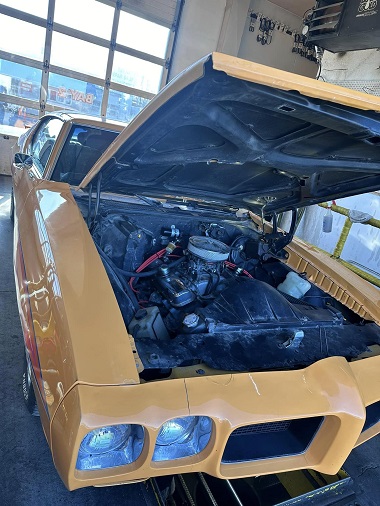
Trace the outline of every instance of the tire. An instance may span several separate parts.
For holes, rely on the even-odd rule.
[[[12,222],[13,224],[14,220],[14,202],[13,185],[11,190],[10,205],[10,219]]]
[[[31,415],[35,416],[39,416],[39,413],[32,381],[32,366],[29,358],[25,350],[24,357],[24,362],[22,380],[22,389],[24,401],[28,410]]]

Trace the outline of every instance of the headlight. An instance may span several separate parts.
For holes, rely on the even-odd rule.
[[[206,416],[188,416],[174,419],[164,423],[161,427],[157,436],[155,448],[153,456],[153,461],[173,460],[194,455],[199,453],[205,448],[209,441],[211,436],[212,422],[210,418]]]
[[[142,426],[125,424],[121,425],[108,426],[96,429],[87,434],[83,439],[80,446],[77,459],[76,468],[80,470],[90,470],[114,467],[132,463],[140,456],[143,447],[144,437],[144,430]]]

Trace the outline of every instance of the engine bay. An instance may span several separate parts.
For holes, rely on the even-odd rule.
[[[261,245],[267,241],[248,215],[237,216],[231,213],[202,212],[179,209],[148,208],[143,205],[120,206],[109,203],[102,203],[90,230],[110,280],[128,332],[133,338],[137,353],[142,364],[140,376],[147,380],[169,377],[173,369],[194,366],[204,366],[220,371],[249,371],[300,368],[330,356],[344,356],[349,360],[368,350],[368,346],[380,343],[380,331],[374,323],[361,321],[358,316],[300,275],[295,273],[275,255],[270,255]]]

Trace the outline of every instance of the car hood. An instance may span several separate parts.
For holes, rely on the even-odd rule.
[[[214,52],[193,65],[171,81],[121,133],[82,181],[80,188],[87,186],[100,171],[102,177],[101,190],[121,194],[135,194],[163,198],[190,199],[243,208],[267,214],[305,206],[332,199],[366,192],[380,187],[380,102],[379,98]]]

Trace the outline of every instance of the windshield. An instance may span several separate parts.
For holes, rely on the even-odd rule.
[[[66,182],[72,185],[78,185],[94,164],[119,133],[116,132],[80,125],[73,125],[63,147],[52,175],[51,180]]]

